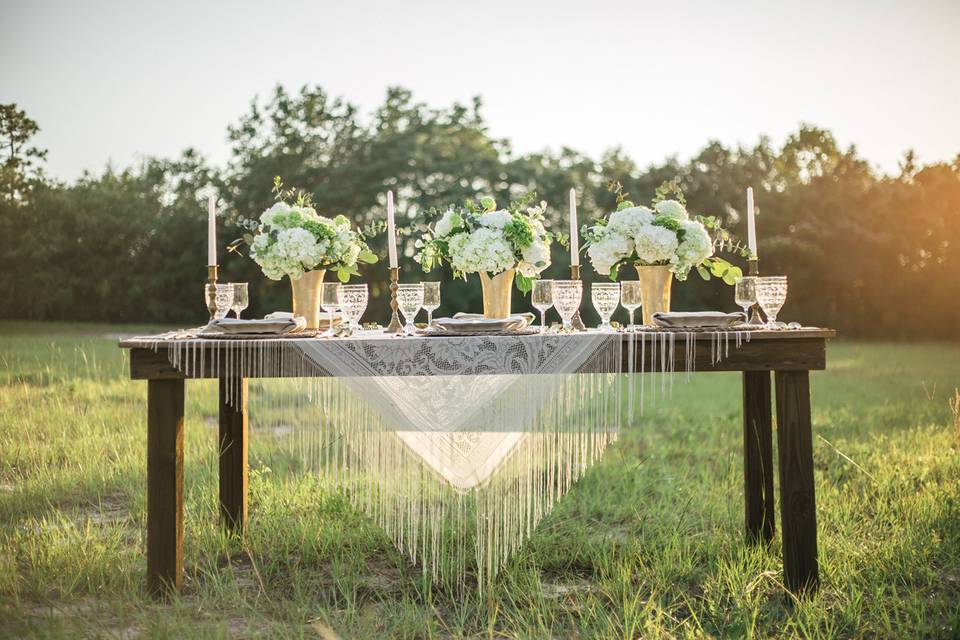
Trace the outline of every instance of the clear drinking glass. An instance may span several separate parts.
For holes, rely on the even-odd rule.
[[[611,316],[615,311],[619,304],[621,292],[620,283],[593,283],[591,286],[591,300],[595,308],[601,319],[601,323],[598,329],[604,332],[612,332],[613,328],[610,323]]]
[[[742,307],[749,321],[750,314],[748,310],[757,302],[756,285],[756,277],[752,276],[744,276],[737,281],[735,285],[735,300],[737,305]]]
[[[766,328],[771,329],[775,329],[776,319],[777,315],[784,304],[787,293],[787,276],[768,276],[766,277],[758,277],[756,281],[756,296],[757,300],[768,320]]]
[[[427,311],[428,317],[427,322],[428,328],[432,322],[432,313],[439,307],[441,302],[440,291],[440,282],[422,282],[424,296],[422,306]]]
[[[240,319],[241,312],[248,307],[249,302],[248,293],[248,283],[231,283],[233,286],[233,299],[231,307],[237,319]]]
[[[334,324],[334,320],[339,307],[339,289],[341,284],[337,282],[324,282],[321,286],[321,298],[320,305],[324,312],[329,313],[329,323],[328,328],[324,335],[329,336],[333,336]]]
[[[337,297],[340,310],[349,324],[351,332],[359,332],[361,328],[360,324],[360,320],[368,304],[368,289],[366,284],[358,284],[356,285],[339,285]]]
[[[564,330],[572,331],[573,327],[571,322],[574,315],[579,308],[582,298],[582,281],[578,280],[554,280],[552,284],[553,303],[562,320]]]
[[[205,300],[212,319],[221,319],[225,317],[230,310],[233,304],[234,287],[232,283],[214,284],[205,284]]]
[[[541,318],[541,326],[540,333],[545,333],[546,329],[545,320],[545,313],[553,304],[553,294],[552,289],[553,281],[548,279],[536,279],[534,283],[531,297],[533,306],[540,312]]]
[[[635,331],[634,316],[635,311],[642,305],[640,282],[635,280],[621,282],[621,305],[628,311],[629,317],[628,331]]]
[[[424,303],[424,288],[422,284],[399,284],[397,291],[397,300],[399,309],[405,320],[404,335],[410,335],[415,334],[414,319]]]

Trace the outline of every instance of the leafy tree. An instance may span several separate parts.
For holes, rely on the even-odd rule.
[[[28,117],[24,111],[18,109],[16,104],[0,104],[0,152],[3,162],[0,171],[0,189],[8,202],[17,202],[23,199],[37,182],[42,179],[43,174],[39,163],[45,159],[47,151],[32,145],[30,141],[40,131],[37,123]]]

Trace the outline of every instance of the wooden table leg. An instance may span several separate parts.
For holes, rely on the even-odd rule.
[[[242,534],[245,530],[247,519],[248,462],[247,380],[242,378],[220,378],[219,385],[219,493],[221,525]]]
[[[747,541],[751,543],[773,541],[775,528],[773,467],[772,462],[772,410],[770,374],[766,371],[748,371],[743,373],[742,383],[743,393],[743,424],[745,520]]]
[[[184,379],[150,379],[148,383],[147,512],[147,589],[150,594],[162,595],[171,590],[179,592],[182,585],[183,555],[183,438],[184,416]]]
[[[783,542],[784,579],[787,587],[795,593],[807,590],[815,591],[818,585],[817,535],[813,465],[809,375],[808,371],[777,371],[775,375],[781,510],[781,527]]]

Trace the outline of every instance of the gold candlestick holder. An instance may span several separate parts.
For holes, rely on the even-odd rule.
[[[585,331],[586,329],[581,317],[579,309],[576,310],[571,320],[571,325],[575,331]],[[571,280],[580,280],[581,277],[580,265],[570,265]]]
[[[750,309],[752,309],[750,318],[747,324],[756,325],[762,325],[764,323],[760,314],[760,308],[759,303],[755,302]],[[748,258],[748,275],[752,277],[759,277],[760,273],[758,263],[758,258],[755,256]]]
[[[213,290],[210,295],[206,296],[206,302],[210,317],[210,322],[214,319],[216,311],[216,286],[218,278],[218,265],[208,265],[208,282],[207,284],[212,286]]]
[[[390,303],[391,313],[391,319],[385,333],[396,335],[402,332],[402,325],[399,319],[398,312],[398,306],[397,293],[399,286],[399,268],[390,267],[390,287],[391,299]]]

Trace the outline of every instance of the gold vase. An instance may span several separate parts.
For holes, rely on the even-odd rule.
[[[484,316],[490,319],[504,319],[510,316],[512,288],[516,268],[512,268],[492,277],[483,271],[479,273],[482,287]]]
[[[325,269],[319,269],[305,272],[299,279],[290,279],[292,290],[292,308],[294,316],[303,316],[306,321],[306,328],[313,329],[319,329],[320,307],[322,288],[325,273]]]
[[[635,265],[637,271],[641,292],[643,325],[652,325],[652,314],[659,312],[670,312],[671,286],[674,277],[668,265],[645,266]]]

